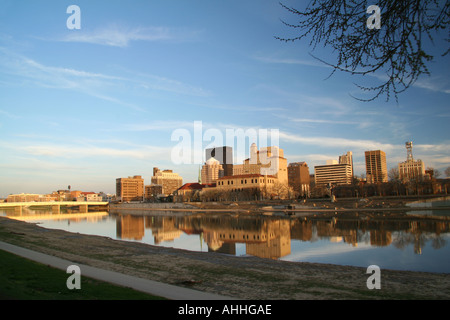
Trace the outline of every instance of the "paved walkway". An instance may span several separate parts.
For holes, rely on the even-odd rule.
[[[81,271],[81,277],[85,276],[91,278],[110,283],[131,288],[135,290],[162,297],[173,300],[232,300],[233,298],[227,297],[186,288],[135,277],[111,271],[101,269],[81,264],[74,263],[67,260],[48,255],[20,247],[0,241],[0,249],[37,262],[66,271],[68,266],[73,265],[77,265]]]

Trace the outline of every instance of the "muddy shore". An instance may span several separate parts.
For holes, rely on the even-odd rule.
[[[203,291],[244,299],[280,300],[301,299],[450,299],[450,274],[444,274],[388,270],[381,270],[381,290],[369,290],[365,284],[369,276],[364,268],[324,264],[291,262],[270,260],[253,257],[240,257],[204,252],[192,252],[176,249],[160,247],[134,242],[128,242],[102,237],[70,233],[65,231],[44,229],[38,225],[0,217],[0,240],[9,243],[83,264],[170,284],[188,287]]]

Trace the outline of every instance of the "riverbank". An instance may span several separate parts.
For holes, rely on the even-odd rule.
[[[369,290],[366,285],[368,275],[365,268],[323,264],[290,262],[249,257],[238,257],[206,252],[196,252],[153,246],[140,243],[115,240],[104,237],[75,234],[59,230],[45,229],[37,225],[0,217],[0,240],[12,244],[86,265],[147,279],[240,299],[422,299],[450,299],[450,274],[443,274],[387,270],[381,270],[381,290]]]
[[[421,197],[413,196],[404,196],[402,197],[383,197],[361,198],[340,198],[333,202],[329,199],[284,200],[251,201],[229,202],[196,202],[174,203],[118,203],[109,205],[109,212],[119,212],[128,211],[133,212],[158,211],[162,213],[167,212],[175,213],[178,212],[225,212],[258,214],[282,213],[300,216],[331,212],[335,213],[346,212],[408,212],[432,210],[444,212],[450,212],[450,205],[447,204],[450,197],[446,196],[425,196]],[[422,201],[436,200],[438,199],[446,199],[447,201],[445,205],[431,207],[430,204]]]

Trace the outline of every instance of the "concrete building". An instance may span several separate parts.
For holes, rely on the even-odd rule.
[[[347,164],[351,166],[351,175],[353,178],[354,174],[353,165],[353,160],[352,153],[353,152],[349,151],[344,155],[341,155],[339,158],[339,164]]]
[[[151,185],[146,185],[145,188],[145,200],[155,200],[158,196],[163,194],[162,189],[162,185],[153,184]]]
[[[199,197],[201,190],[207,186],[199,183],[186,183],[176,191],[176,201],[178,202],[193,201],[199,201]]]
[[[259,194],[265,198],[269,197],[273,190],[278,180],[275,176],[268,175],[254,174],[243,174],[245,175],[230,176],[222,177],[217,180],[216,187],[217,190],[222,191],[238,192],[247,191],[252,192],[255,194]]]
[[[328,165],[316,166],[314,167],[315,173],[315,182],[316,186],[323,185],[333,184],[337,185],[342,184],[351,184],[353,176],[352,175],[352,170],[351,165],[347,164],[326,164]]]
[[[94,192],[81,192],[81,197],[85,200],[83,201],[92,202],[100,202],[102,201],[102,197],[98,194]]]
[[[144,180],[139,174],[135,176],[126,178],[116,178],[116,195],[118,198],[118,200],[126,202],[129,201],[142,201],[144,197]]]
[[[289,186],[293,189],[296,195],[301,196],[309,196],[310,192],[310,177],[309,170],[308,166],[306,162],[298,162],[294,163],[290,163],[288,166],[288,182]]]
[[[425,165],[423,161],[419,159],[418,160],[414,160],[412,152],[412,146],[413,146],[412,142],[405,142],[405,146],[407,150],[407,160],[398,164],[399,175],[400,181],[406,182],[412,180],[417,180],[422,181],[425,175]]]
[[[218,160],[213,157],[210,157],[205,163],[202,167],[201,174],[201,180],[202,184],[207,184],[207,185],[215,183],[217,179],[218,179],[223,176],[224,176],[224,171],[222,166]]]
[[[373,151],[365,151],[366,175],[366,179],[368,183],[381,183],[388,182],[386,156],[385,152],[378,150]]]
[[[162,171],[155,167],[153,170],[153,175],[150,182],[154,185],[162,185],[162,194],[167,196],[171,194],[183,185],[182,177],[175,173],[171,170],[166,170]]]
[[[329,184],[333,185],[346,184],[351,184],[354,176],[353,171],[353,161],[352,152],[348,151],[346,154],[339,157],[339,162],[335,160],[327,160],[326,165],[319,166],[315,166],[315,182],[316,186]]]
[[[205,161],[207,161],[211,158],[215,158],[221,164],[224,171],[224,176],[228,176],[233,175],[233,154],[232,147],[224,146],[223,147],[209,148],[205,150]]]
[[[11,194],[7,196],[6,202],[38,202],[41,197],[41,195],[39,194],[27,194],[23,193],[21,194]]]
[[[287,160],[284,156],[284,150],[276,146],[264,147],[258,151],[257,147],[255,143],[252,143],[250,151],[250,158],[244,160],[242,171],[243,174],[251,174],[272,175],[276,177],[279,183],[287,185],[288,183]]]

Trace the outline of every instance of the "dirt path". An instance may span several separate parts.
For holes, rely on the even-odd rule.
[[[0,217],[0,240],[29,249],[63,258],[78,263],[165,283],[188,287],[207,292],[244,299],[422,299],[450,299],[450,274],[441,274],[385,270],[381,270],[381,290],[368,290],[366,284],[368,276],[365,268],[321,264],[275,261],[252,257],[238,257],[206,252],[201,253],[154,246],[133,242],[120,241],[104,237],[75,234],[63,231],[45,229],[37,225]]]

